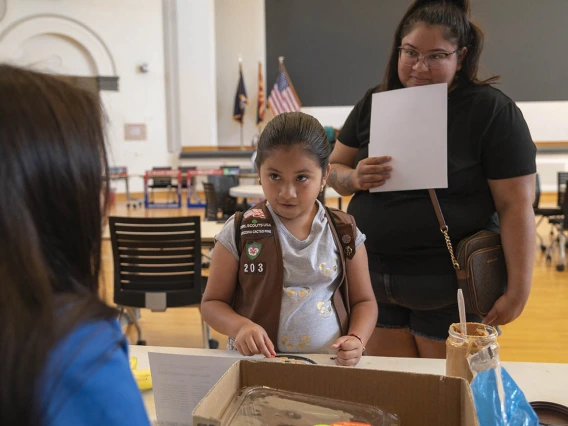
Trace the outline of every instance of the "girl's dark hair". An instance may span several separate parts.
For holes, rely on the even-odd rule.
[[[107,194],[103,176],[108,176],[101,108],[97,99],[86,92],[75,88],[52,76],[0,64],[0,351],[2,358],[0,365],[0,424],[41,425],[43,416],[41,380],[50,349],[84,319],[111,318],[116,312],[97,298],[101,257],[101,230]],[[64,314],[56,312],[65,306]]]
[[[328,166],[331,150],[327,135],[323,127],[317,119],[307,114],[299,112],[294,112],[290,113],[281,113],[268,122],[259,139],[257,151],[256,166],[258,170],[272,150],[279,148],[287,148],[297,145],[301,145],[304,150],[315,158],[324,174]]]
[[[403,87],[398,75],[399,48],[404,37],[411,32],[416,24],[421,23],[433,26],[440,26],[444,28],[444,35],[445,39],[455,44],[458,48],[467,47],[467,52],[462,62],[462,67],[455,76],[462,82],[468,81],[477,84],[491,84],[498,80],[500,76],[494,76],[485,80],[479,80],[477,75],[484,42],[484,35],[481,29],[470,20],[470,0],[415,0],[408,8],[396,29],[390,57],[382,83],[379,87],[379,91],[398,89]]]

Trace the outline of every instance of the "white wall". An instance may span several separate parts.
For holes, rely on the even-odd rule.
[[[127,165],[130,173],[140,173],[154,165],[166,165],[171,163],[171,155],[167,152],[166,137],[166,118],[165,111],[162,9],[160,0],[146,0],[142,8],[139,0],[100,0],[96,2],[71,0],[46,1],[42,0],[8,0],[6,16],[0,21],[0,60],[63,74],[92,75],[95,70],[98,75],[119,76],[119,92],[101,92],[101,97],[109,118],[110,163],[114,165]],[[145,123],[147,127],[147,141],[124,141],[124,123]],[[151,66],[148,74],[139,73],[137,66],[145,61]],[[133,192],[142,189],[142,179],[133,179],[131,185]]]
[[[240,146],[240,124],[232,119],[234,103],[238,82],[238,58],[240,54],[243,59],[243,75],[248,97],[248,103],[244,123],[244,146],[250,146],[253,135],[258,133],[256,122],[258,91],[258,60],[262,61],[265,92],[267,97],[265,53],[265,19],[264,0],[215,0],[216,67],[217,97],[217,125],[219,146]]]
[[[568,142],[568,101],[557,101],[555,102],[518,102],[517,105],[521,110],[530,130],[532,137],[535,142]],[[340,129],[353,107],[354,106],[337,106],[335,107],[303,107],[302,111],[316,117],[324,125],[332,126]]]
[[[266,79],[265,37],[266,39],[264,0],[146,0],[142,3],[137,0],[99,0],[95,3],[84,0],[7,0],[6,15],[0,18],[0,59],[69,75],[117,75],[119,79],[119,92],[103,91],[101,96],[109,118],[109,136],[111,165],[127,165],[131,174],[142,173],[153,166],[177,165],[179,146],[238,146],[240,142],[240,125],[232,119],[233,105],[238,79],[238,55],[243,56],[243,72],[249,100],[244,123],[244,143],[249,146],[256,129],[257,81],[258,61],[262,60],[266,96],[273,82]],[[519,102],[535,141],[568,141],[568,101],[562,102]],[[543,173],[543,191],[555,191],[554,168],[568,170],[568,154],[537,154],[537,165]],[[303,107],[304,111],[316,116],[324,125],[341,126],[351,107]],[[168,139],[167,122],[176,119],[169,104],[166,109],[166,86],[172,75],[172,65],[177,72],[178,80],[174,89],[177,95],[178,133],[175,141]],[[124,123],[145,123],[147,127],[147,141],[124,141]],[[168,31],[168,19],[164,20],[163,5],[175,5],[175,28],[173,40],[164,38],[164,30]],[[174,48],[175,61],[164,63],[164,48]],[[133,178],[130,189],[137,192],[142,189],[142,179]],[[148,62],[149,73],[140,73],[137,66]]]
[[[216,1],[210,0],[175,0],[177,4],[178,60],[179,85],[177,89],[180,102],[180,136],[181,146],[217,146],[216,86],[215,29],[215,13]]]

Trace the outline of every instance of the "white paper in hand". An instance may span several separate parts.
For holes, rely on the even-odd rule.
[[[446,83],[442,83],[382,92],[373,94],[370,133],[369,157],[391,156],[392,160],[389,164],[393,168],[390,179],[382,186],[370,189],[370,192],[384,192],[406,190],[441,188],[447,188],[447,103],[448,95]]]

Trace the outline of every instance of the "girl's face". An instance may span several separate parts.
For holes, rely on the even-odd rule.
[[[314,211],[315,201],[329,174],[329,165],[324,176],[320,166],[313,156],[305,151],[300,145],[295,145],[289,148],[276,148],[269,154],[260,167],[259,175],[265,196],[271,206],[284,223],[299,219],[312,220],[311,215]]]
[[[449,55],[444,54],[456,51],[457,47],[443,37],[443,28],[439,26],[430,26],[423,23],[419,23],[414,26],[413,30],[404,37],[401,42],[398,65],[398,76],[404,87],[414,87],[424,85],[440,83],[447,83],[449,89],[457,72],[461,69],[463,58],[466,52],[465,47]],[[408,65],[417,55],[421,56],[414,65]],[[431,64],[430,69],[424,65],[424,55],[427,55],[426,62]]]

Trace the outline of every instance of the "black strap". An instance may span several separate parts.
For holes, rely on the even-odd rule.
[[[435,191],[434,189],[429,189],[428,191],[430,196],[431,202],[433,206],[439,223],[440,229],[446,229],[448,228],[444,219],[443,213],[442,213],[440,204]]]
[[[242,222],[243,216],[243,212],[239,211],[235,212],[234,222],[235,228],[235,241],[237,252],[239,255],[239,258],[241,253],[240,250],[240,227]]]
[[[461,269],[459,263],[456,258],[451,240],[449,234],[449,229],[445,221],[436,193],[434,189],[429,189],[428,191],[430,196],[431,202],[435,211],[439,224],[440,228],[446,243],[447,248],[451,258],[452,264],[457,273]]]
[[[333,213],[329,207],[325,206],[328,216],[330,219],[336,234],[339,240],[340,246],[345,255],[347,259],[351,259],[354,257],[355,251],[354,231],[353,226],[344,226],[341,230],[336,222]],[[341,232],[347,232],[350,238],[348,242],[343,241],[342,237]],[[353,223],[350,224],[353,225]]]

